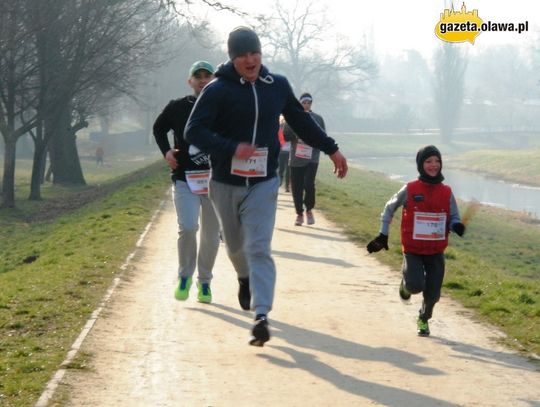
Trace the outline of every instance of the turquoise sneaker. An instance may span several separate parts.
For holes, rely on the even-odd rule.
[[[417,334],[420,336],[429,336],[430,334],[429,326],[428,321],[424,321],[420,318],[418,318],[417,323]]]
[[[192,278],[190,277],[186,277],[188,278],[181,278],[179,283],[176,289],[174,294],[176,299],[182,301],[184,301],[188,299],[189,295],[189,291],[192,283]]]
[[[212,299],[212,295],[209,283],[203,283],[198,285],[198,301],[202,303],[211,303]]]

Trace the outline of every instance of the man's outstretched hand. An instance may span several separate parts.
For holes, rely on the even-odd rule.
[[[338,175],[336,176],[339,178],[344,178],[346,175],[348,171],[348,167],[346,158],[342,155],[340,151],[339,150],[329,156],[332,161],[334,164],[334,173]]]

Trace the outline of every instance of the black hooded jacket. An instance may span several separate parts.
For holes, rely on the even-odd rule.
[[[189,145],[183,138],[183,134],[186,123],[196,100],[195,96],[191,95],[179,99],[170,101],[154,122],[153,129],[153,134],[163,156],[171,149],[167,135],[170,130],[173,130],[174,136],[174,148],[179,150],[176,157],[178,165],[176,169],[171,171],[171,177],[173,181],[179,180],[186,181],[185,171],[200,170],[205,170],[209,169],[209,160],[208,156],[197,149]]]
[[[283,114],[287,122],[304,142],[330,155],[337,151],[338,147],[334,140],[328,136],[302,107],[296,98],[287,79],[283,76],[269,73],[266,67],[262,66],[259,76],[255,83],[246,82],[234,69],[232,61],[219,66],[214,80],[207,85],[199,96],[186,126],[184,136],[187,142],[210,154],[213,180],[233,185],[246,185],[246,177],[231,174],[231,161],[239,143],[244,142],[268,148],[267,177],[249,178],[248,184],[256,183],[276,176],[280,147],[278,137],[279,115]]]

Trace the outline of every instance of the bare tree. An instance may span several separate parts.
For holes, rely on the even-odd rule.
[[[14,187],[16,145],[19,138],[35,126],[37,119],[35,108],[35,94],[32,90],[36,80],[35,49],[30,36],[23,28],[23,18],[25,10],[22,2],[15,2],[7,0],[0,0],[0,7],[2,11],[0,18],[0,132],[5,143],[2,191],[2,207],[13,207],[15,203],[15,185]]]
[[[185,0],[181,1],[175,0],[159,0],[160,4],[167,9],[172,11],[183,19],[185,19],[189,26],[192,23],[190,22],[193,18],[193,15],[188,11],[186,7],[194,3],[194,0]],[[199,2],[209,7],[219,11],[228,11],[238,15],[246,15],[246,13],[240,11],[235,7],[229,5],[225,2],[221,1],[204,0],[200,0]]]
[[[149,65],[151,53],[164,37],[164,26],[168,21],[157,3],[140,0],[135,1],[119,0],[113,2],[101,0],[74,2],[66,0],[53,2],[53,6],[34,0],[33,8],[30,12],[29,31],[35,33],[40,68],[43,80],[41,89],[43,102],[40,106],[44,119],[44,143],[38,147],[48,146],[55,183],[70,184],[85,184],[76,148],[75,133],[86,121],[86,117],[81,117],[81,113],[91,112],[90,106],[100,99],[101,94],[128,92],[132,89],[135,75]],[[38,186],[39,173],[34,172],[32,185]],[[44,153],[39,151],[35,158],[44,159]],[[35,170],[43,166],[36,163]]]
[[[448,143],[452,142],[452,133],[458,122],[461,108],[463,103],[465,82],[464,78],[467,66],[467,62],[458,45],[444,42],[435,54],[434,79],[434,92],[435,106],[440,129],[441,138],[443,142]]]
[[[14,206],[15,149],[17,140],[22,134],[29,133],[33,139],[35,147],[30,199],[39,199],[45,157],[48,149],[56,184],[85,184],[75,141],[77,130],[85,126],[89,117],[99,111],[106,100],[124,94],[135,96],[136,80],[143,73],[155,68],[159,61],[155,55],[168,36],[175,33],[168,28],[173,24],[179,24],[178,14],[171,13],[172,2],[164,0],[55,0],[0,0],[1,13],[0,18],[0,131],[5,142],[5,164],[3,188],[3,206]],[[220,3],[201,2],[220,9]],[[175,2],[177,11],[183,3]],[[183,5],[192,3],[186,0]]]
[[[304,2],[297,0],[286,5],[276,0],[273,15],[258,17],[258,32],[265,48],[265,57],[272,66],[272,69],[285,74],[296,91],[307,90],[333,100],[344,92],[349,94],[355,91],[362,91],[367,83],[373,76],[376,70],[374,61],[369,52],[367,44],[352,46],[339,34],[331,35],[332,24],[327,20],[324,8],[320,7],[318,2]]]

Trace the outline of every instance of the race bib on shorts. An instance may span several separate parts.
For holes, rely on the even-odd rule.
[[[246,159],[238,159],[233,157],[231,164],[231,174],[246,177],[266,177],[267,175],[268,147],[263,147],[261,148],[257,148],[253,155]]]
[[[413,240],[426,240],[430,241],[437,240],[445,240],[446,236],[446,213],[414,212],[414,217]]]

